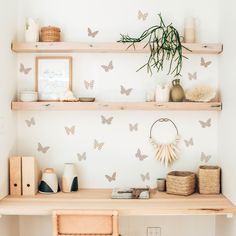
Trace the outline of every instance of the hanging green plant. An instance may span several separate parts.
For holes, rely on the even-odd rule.
[[[165,61],[168,61],[169,65],[168,74],[172,74],[175,76],[181,76],[181,72],[183,63],[183,58],[188,58],[183,55],[183,48],[190,51],[190,50],[183,46],[181,42],[181,37],[178,31],[172,24],[166,25],[163,20],[161,14],[158,14],[160,21],[160,25],[155,25],[151,27],[146,30],[137,38],[133,38],[128,35],[121,34],[121,39],[117,42],[131,43],[128,48],[132,46],[135,48],[135,43],[144,41],[145,43],[144,48],[149,47],[150,49],[150,55],[147,62],[141,67],[136,71],[138,71],[145,67],[147,68],[147,72],[152,74],[154,68],[158,72],[163,71]]]

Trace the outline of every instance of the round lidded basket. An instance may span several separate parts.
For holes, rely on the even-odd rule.
[[[219,194],[220,192],[220,187],[221,171],[220,167],[216,166],[200,166],[199,169],[199,181],[198,179],[199,190],[200,194]]]
[[[195,173],[191,172],[181,171],[173,171],[167,174],[167,184],[166,182],[167,189],[167,193],[171,194],[187,196],[193,194],[195,191],[196,181],[196,177]]]
[[[41,28],[40,41],[43,42],[60,42],[60,32],[61,32],[60,28],[56,27],[48,26],[47,27],[43,27]]]

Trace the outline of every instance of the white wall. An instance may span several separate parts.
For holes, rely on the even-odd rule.
[[[8,157],[16,152],[15,146],[16,142],[16,119],[15,114],[12,113],[11,108],[11,102],[14,97],[16,89],[16,57],[11,51],[11,42],[15,39],[16,31],[17,0],[8,1],[0,0],[0,29],[1,27],[0,36],[0,63],[1,67],[0,86],[0,164],[0,199],[8,194]],[[18,217],[2,217],[0,220],[0,236],[18,236]]]
[[[236,6],[235,1],[229,0],[226,4],[221,1],[220,10],[220,34],[221,40],[224,44],[224,52],[221,56],[220,61],[220,83],[223,106],[223,110],[220,114],[219,125],[219,152],[220,164],[223,170],[222,179],[223,193],[236,205],[236,196],[235,181],[236,177],[235,166],[236,162],[235,160],[236,152],[235,148],[236,118],[236,107],[234,103],[236,99],[235,87],[236,87],[235,75],[236,55],[236,47],[234,38],[236,37],[236,30],[229,27],[226,27],[236,21],[236,17],[233,10]],[[216,221],[216,235],[219,236],[223,235],[232,236],[236,235],[236,221],[235,217],[232,219],[228,219],[224,217],[218,217]]]

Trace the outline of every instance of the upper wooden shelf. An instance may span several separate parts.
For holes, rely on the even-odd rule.
[[[197,102],[170,102],[166,103],[146,102],[88,102],[90,103],[84,102],[12,102],[12,110],[21,111],[28,111],[26,110],[34,111],[38,111],[61,110],[138,110],[155,111],[168,110],[191,111],[221,111],[222,107],[220,102],[201,103]]]
[[[50,215],[55,210],[71,210],[69,209],[77,210],[118,210],[120,215],[138,215],[142,216],[149,215],[231,215],[236,213],[236,208],[227,198],[222,195],[204,195],[196,194],[186,197],[173,195],[169,195],[165,193],[161,193],[156,191],[152,191],[151,198],[147,200],[111,199],[111,190],[82,189],[75,193],[60,193],[49,195],[37,194],[36,196],[28,197],[15,197],[9,196],[0,201],[0,215]]]
[[[20,43],[14,42],[16,43],[12,43],[12,51],[20,53],[71,53],[75,52],[86,53],[147,53],[149,50],[149,48],[144,48],[145,43],[136,43],[135,48],[131,46],[128,50],[129,43],[119,43],[115,42],[101,43],[90,43],[68,42],[59,42],[47,43],[43,42],[31,43]],[[220,54],[223,50],[223,45],[219,43],[199,43],[191,44],[183,43],[184,46],[192,51],[184,50],[184,54]]]

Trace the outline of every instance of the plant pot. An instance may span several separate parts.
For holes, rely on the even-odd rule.
[[[64,170],[62,178],[62,191],[66,193],[75,192],[79,191],[78,190],[78,176],[76,171],[75,164],[73,163],[65,163],[64,166]]]
[[[173,88],[172,86],[170,94],[171,100],[171,101],[176,102],[182,102],[184,99],[185,98],[185,94],[183,89],[181,85],[180,84],[180,79],[176,79],[172,81]]]
[[[170,88],[168,84],[158,84],[156,87],[155,101],[158,102],[169,102],[170,92]]]
[[[58,183],[58,179],[56,174],[52,168],[48,168],[44,170],[41,181],[39,187],[39,192],[42,193],[47,194],[51,194],[56,193],[60,191],[60,188]]]
[[[29,42],[27,43],[34,42],[38,42],[39,40],[39,27],[37,23],[33,19],[29,18],[28,20],[27,18],[27,24],[25,32],[25,42]]]

